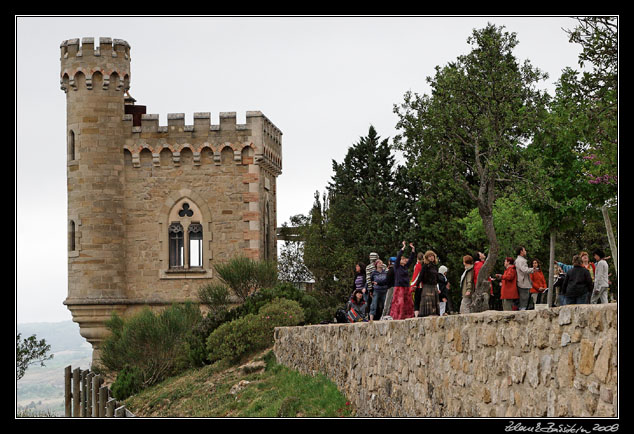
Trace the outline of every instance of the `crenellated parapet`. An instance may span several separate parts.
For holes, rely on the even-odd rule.
[[[151,152],[154,166],[159,167],[161,163],[160,153],[168,150],[171,154],[170,164],[180,165],[180,153],[187,149],[192,152],[194,165],[205,164],[204,157],[206,153],[211,155],[211,163],[221,165],[221,153],[228,147],[233,153],[233,159],[237,164],[241,164],[249,147],[252,151],[253,162],[261,166],[276,176],[280,174],[282,168],[281,147],[281,131],[259,111],[247,111],[245,124],[237,124],[236,112],[220,112],[219,117],[219,124],[211,124],[211,112],[197,112],[193,114],[194,125],[185,125],[185,113],[171,113],[167,115],[167,125],[159,125],[159,114],[142,114],[140,125],[133,125],[133,116],[129,114],[123,115],[124,129],[130,132],[124,148],[131,153],[133,167],[140,167],[140,154],[145,150]]]
[[[130,86],[130,46],[125,40],[105,37],[99,38],[99,46],[95,47],[94,37],[87,37],[80,39],[76,38],[63,41],[60,45],[61,64],[60,83],[61,89],[65,91],[72,90],[77,90],[78,86],[84,86],[88,89],[92,89],[97,81],[103,90],[112,89],[119,91],[127,91]]]

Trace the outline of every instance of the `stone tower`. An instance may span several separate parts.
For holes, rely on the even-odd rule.
[[[281,173],[282,133],[259,111],[246,112],[246,124],[236,124],[236,112],[220,112],[218,125],[211,125],[211,113],[193,113],[194,125],[185,125],[184,113],[168,113],[166,126],[160,126],[158,114],[150,114],[129,95],[131,58],[129,44],[121,39],[100,38],[98,48],[93,38],[64,40],[61,45],[61,88],[66,93],[67,111],[68,243],[68,296],[64,303],[80,326],[80,332],[94,347],[93,361],[99,358],[99,345],[107,334],[104,324],[113,311],[126,315],[146,306],[161,308],[176,302],[197,301],[197,288],[215,279],[213,265],[239,255],[253,258],[274,260],[276,256],[276,178]]]

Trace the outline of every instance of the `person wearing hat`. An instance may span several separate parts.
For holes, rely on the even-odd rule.
[[[364,294],[364,299],[368,305],[371,303],[371,299],[373,291],[373,287],[371,277],[372,272],[376,270],[376,262],[379,258],[379,254],[372,252],[369,256],[370,261],[365,270],[366,274],[366,291]]]

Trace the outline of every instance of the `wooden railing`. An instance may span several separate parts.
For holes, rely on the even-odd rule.
[[[79,368],[72,370],[72,366],[66,366],[65,371],[65,417],[136,417],[132,413],[112,397],[112,393],[109,388],[103,385],[104,381],[102,377],[89,370],[82,370]]]

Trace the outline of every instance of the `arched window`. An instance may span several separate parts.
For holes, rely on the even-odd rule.
[[[76,250],[76,241],[75,243],[76,235],[76,231],[75,222],[72,220],[70,220],[69,225],[69,230],[68,237],[69,247],[68,247],[71,252]]]
[[[170,212],[168,232],[169,238],[169,269],[175,270],[199,269],[203,268],[203,234],[202,215],[199,209],[193,202],[186,198],[177,202]]]

